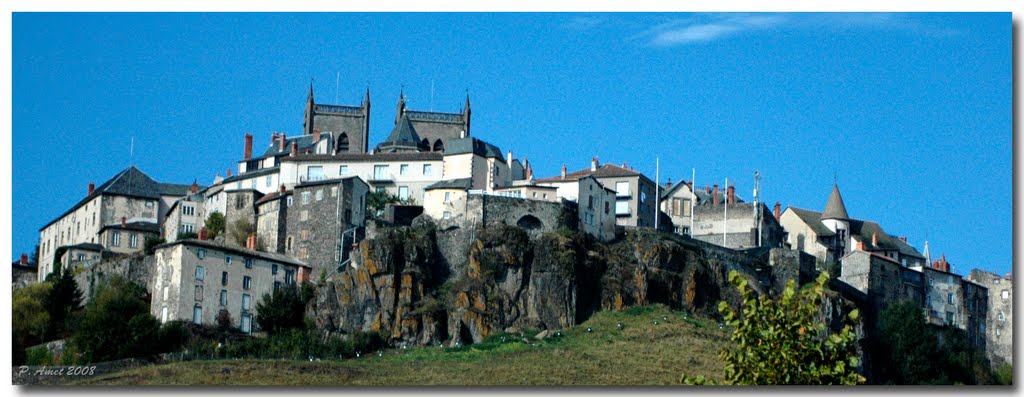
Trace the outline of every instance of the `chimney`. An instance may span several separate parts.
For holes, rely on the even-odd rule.
[[[279,193],[282,194],[284,194],[286,190],[286,188],[284,184],[281,184],[279,189]]]
[[[279,151],[284,151],[285,149],[286,135],[283,131],[279,137]]]
[[[198,186],[196,180],[194,180],[194,181],[190,188],[190,192],[194,194],[198,192]]]
[[[291,147],[290,156],[296,156],[298,153],[298,143],[293,141]]]
[[[19,263],[24,266],[24,265],[28,265],[28,256],[26,253],[22,253],[19,260]]]
[[[226,177],[229,178],[232,176],[232,172],[230,168],[229,167],[226,171]]]
[[[88,185],[88,191],[87,195],[92,195],[95,189],[95,186],[93,182],[90,182]]]
[[[666,183],[666,188],[671,188],[672,186],[672,182],[670,178],[669,178]]]
[[[126,217],[123,216],[121,220],[121,226],[124,227],[126,226]]]
[[[627,163],[625,162],[623,162],[622,168],[624,168],[628,169]]]
[[[727,203],[730,204],[735,204],[735,190],[733,185],[729,185],[727,189]]]
[[[508,150],[507,153],[507,157],[506,159],[508,163],[509,167],[511,167],[513,162],[513,152],[510,150]]]
[[[278,135],[277,131],[273,132],[271,141],[271,145],[273,145],[277,143]]]
[[[564,163],[561,169],[561,178],[564,179],[565,179],[567,172],[566,166]]]
[[[252,157],[252,153],[253,137],[251,133],[246,133],[244,140],[244,159],[247,160]]]
[[[256,248],[256,233],[251,233],[247,236],[246,243],[246,248],[251,250],[255,250]]]
[[[526,180],[533,180],[533,178],[532,165],[527,164],[526,170],[525,173]]]
[[[313,136],[312,140],[314,143],[319,142],[320,138],[320,130],[318,129],[314,129],[313,132]]]
[[[712,198],[712,204],[717,206],[719,202],[719,192],[718,185],[714,183],[714,192]]]
[[[874,247],[878,247],[877,231],[872,233],[872,244]]]
[[[590,168],[592,172],[597,170],[598,166],[598,160],[597,156],[594,156],[592,159],[591,166]]]
[[[199,241],[200,240],[207,240],[208,238],[208,231],[207,229],[204,225],[200,230],[198,234]]]
[[[774,206],[773,211],[775,217],[777,221],[781,221],[781,206],[779,201],[777,201]]]
[[[901,236],[900,238],[905,244],[907,241],[907,237],[905,236]]]
[[[711,193],[711,188],[710,186],[706,186],[705,189],[706,193],[710,195]]]
[[[856,249],[860,251],[864,251],[864,248],[863,241],[858,241],[857,244]]]

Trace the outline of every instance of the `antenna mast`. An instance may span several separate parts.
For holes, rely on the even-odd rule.
[[[762,243],[762,212],[760,206],[759,196],[760,188],[760,175],[759,171],[755,171],[754,176],[754,189],[753,193],[754,203],[754,218],[756,223],[758,239],[758,247],[761,247]]]

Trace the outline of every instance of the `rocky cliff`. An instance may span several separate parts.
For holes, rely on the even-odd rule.
[[[423,216],[410,226],[379,228],[373,237],[361,242],[352,264],[319,286],[317,297],[309,305],[307,315],[315,319],[317,327],[328,333],[379,332],[389,337],[392,345],[476,343],[495,333],[528,329],[562,329],[580,323],[598,310],[618,310],[635,305],[660,304],[718,317],[717,304],[721,299],[735,303],[739,297],[726,283],[728,270],[740,270],[759,293],[765,290],[767,255],[749,255],[720,249],[678,236],[638,229],[607,245],[577,232],[549,232],[532,237],[517,226],[496,225],[488,228],[440,230]]]

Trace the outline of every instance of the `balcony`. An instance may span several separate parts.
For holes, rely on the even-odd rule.
[[[393,183],[395,179],[393,174],[389,173],[375,172],[371,178],[368,182],[371,183]]]

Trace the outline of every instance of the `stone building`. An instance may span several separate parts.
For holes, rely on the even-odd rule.
[[[204,226],[206,218],[204,202],[205,200],[205,193],[199,191],[198,185],[194,182],[188,195],[174,202],[170,207],[165,215],[165,219],[161,225],[161,234],[166,242],[173,242],[177,240],[179,236],[192,234],[197,235],[200,229]]]
[[[104,247],[104,251],[114,254],[130,254],[142,251],[145,246],[145,240],[151,238],[160,238],[160,229],[158,224],[146,221],[128,222],[123,218],[122,223],[105,225],[101,228],[98,234],[99,239]]]
[[[19,260],[12,263],[12,289],[16,290],[38,281],[37,271],[38,271],[36,264],[30,263],[28,254],[22,253]]]
[[[786,242],[791,247],[814,255],[821,263],[835,263],[846,254],[855,250],[863,250],[879,254],[899,262],[903,266],[925,266],[925,257],[906,241],[905,237],[893,237],[884,231],[880,225],[874,222],[850,218],[838,188],[835,184],[823,212],[790,207],[782,214],[779,221],[787,233]]]
[[[720,197],[717,184],[709,200],[702,200],[696,195],[690,197],[698,200],[691,215],[694,229],[690,231],[691,237],[714,244],[734,249],[745,249],[757,247],[781,247],[785,237],[785,231],[776,218],[764,203],[746,203],[736,197],[734,186],[728,186],[724,197]],[[682,216],[681,221],[687,221]]]
[[[577,201],[580,191],[579,179],[588,176],[593,176],[604,186],[614,190],[616,194],[614,213],[616,217],[616,225],[628,227],[655,227],[656,198],[655,193],[656,188],[654,182],[642,174],[629,168],[624,163],[621,167],[613,164],[600,164],[594,156],[590,168],[569,173],[563,164],[561,176],[538,179],[536,184],[556,187],[558,196],[570,201]]]
[[[368,88],[362,102],[358,107],[348,106],[317,104],[314,99],[312,84],[309,90],[304,114],[303,135],[323,134],[331,137],[330,153],[366,153],[368,149],[370,102],[370,97]]]
[[[133,166],[120,172],[97,188],[91,182],[86,196],[80,200],[67,211],[40,229],[40,249],[38,279],[42,280],[53,271],[52,266],[57,248],[82,243],[100,244],[108,248],[114,242],[119,243],[119,247],[110,251],[125,252],[120,240],[114,240],[114,232],[105,238],[99,234],[107,226],[115,230],[123,224],[130,223],[134,225],[147,224],[157,227],[163,220],[163,216],[172,203],[187,194],[191,186],[161,183],[154,180]],[[138,249],[142,248],[143,239],[138,241]]]
[[[423,204],[423,188],[442,179],[444,162],[442,154],[427,152],[398,152],[365,154],[348,153],[333,155],[301,155],[283,158],[281,165],[281,183],[287,188],[309,181],[343,178],[355,176],[367,182],[372,190],[386,192],[403,200]]]
[[[467,93],[464,107],[460,113],[446,113],[426,111],[407,110],[403,91],[399,98],[395,119],[396,128],[401,124],[403,119],[408,120],[410,127],[415,130],[418,140],[417,145],[427,150],[435,152],[447,152],[451,140],[470,137],[471,115],[470,99]]]
[[[1001,276],[979,269],[973,269],[967,277],[970,281],[986,288],[987,296],[987,312],[984,330],[987,343],[987,354],[994,365],[1000,361],[1013,365],[1013,325],[1012,321],[1013,309],[1013,281],[1011,275]]]
[[[60,259],[60,262],[63,269],[71,269],[79,267],[88,267],[97,263],[103,259],[105,250],[103,245],[92,243],[80,243],[72,246],[69,246]]]
[[[256,202],[257,218],[257,229],[258,246],[267,252],[285,253],[285,247],[287,228],[287,208],[293,204],[292,192],[285,190],[283,186],[280,191],[263,196]]]
[[[151,313],[162,323],[177,320],[191,321],[196,324],[217,325],[217,316],[224,311],[230,316],[232,326],[246,333],[255,332],[256,304],[264,295],[285,284],[308,281],[311,269],[302,262],[284,255],[257,251],[249,247],[245,248],[192,239],[186,239],[155,247],[156,263],[151,284]]]
[[[359,177],[351,176],[345,178],[331,179],[307,182],[296,185],[292,191],[293,204],[287,207],[286,237],[284,253],[309,265],[317,276],[323,273],[329,273],[336,269],[347,253],[354,238],[353,228],[365,226],[366,210],[366,198],[370,187]]]
[[[691,235],[692,207],[696,205],[697,198],[692,189],[692,181],[690,184],[684,183],[672,184],[670,179],[661,190],[660,196],[661,200],[660,205],[661,211],[668,215],[672,222],[674,228],[672,233],[683,235]]]
[[[910,301],[924,310],[928,286],[922,272],[901,266],[896,260],[872,252],[857,250],[849,253],[843,257],[839,280],[866,294],[870,305],[867,319],[870,324],[875,324],[881,311],[889,305],[904,301]]]

